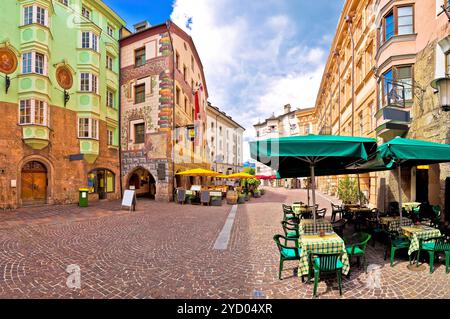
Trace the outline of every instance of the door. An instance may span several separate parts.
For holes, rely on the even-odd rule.
[[[42,163],[33,161],[28,163],[23,167],[21,177],[21,194],[22,202],[26,204],[45,203],[47,196],[47,171],[45,167]]]
[[[429,180],[428,169],[417,169],[416,172],[416,201],[421,203],[424,202],[428,202],[429,199],[428,194],[429,184]]]

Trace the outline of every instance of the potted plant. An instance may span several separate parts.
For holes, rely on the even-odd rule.
[[[260,198],[261,196],[260,191],[258,190],[254,190],[253,195],[254,198]]]
[[[244,197],[245,201],[249,201],[250,199],[250,192],[246,192],[245,195],[245,199]]]
[[[244,204],[246,200],[245,197],[246,199],[246,194],[244,193],[239,193],[238,196],[238,202],[236,203],[240,204]]]
[[[221,206],[222,204],[222,198],[218,196],[212,196],[211,199],[211,205],[214,206]]]
[[[265,195],[265,189],[260,189],[260,192],[261,196]]]
[[[191,203],[195,200],[195,196],[191,194],[190,195],[186,195],[185,199],[185,203],[188,204],[193,204]]]

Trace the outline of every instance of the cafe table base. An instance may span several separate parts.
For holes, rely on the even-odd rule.
[[[412,264],[408,264],[407,266],[408,270],[415,272],[421,272],[427,269],[427,266],[423,264],[418,266],[416,266],[418,265],[414,263]]]
[[[343,267],[342,272],[345,276],[349,273],[350,269],[350,265],[348,256],[345,249],[345,243],[336,233],[327,234],[322,237],[318,235],[302,235],[300,239],[301,247],[301,252],[299,264],[298,276],[300,277],[309,274],[309,255],[316,253],[322,253],[329,254],[342,253],[342,259]]]

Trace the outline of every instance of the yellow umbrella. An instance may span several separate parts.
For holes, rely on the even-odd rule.
[[[242,173],[237,173],[229,175],[224,176],[224,178],[235,179],[251,179],[256,178],[255,176],[250,174],[241,172]]]
[[[222,174],[213,171],[199,168],[195,169],[194,169],[181,172],[176,174],[176,175],[187,176],[214,177],[221,175]]]

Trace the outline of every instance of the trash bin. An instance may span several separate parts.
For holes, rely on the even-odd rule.
[[[88,194],[89,190],[86,188],[80,188],[79,191],[79,207],[88,207]]]

